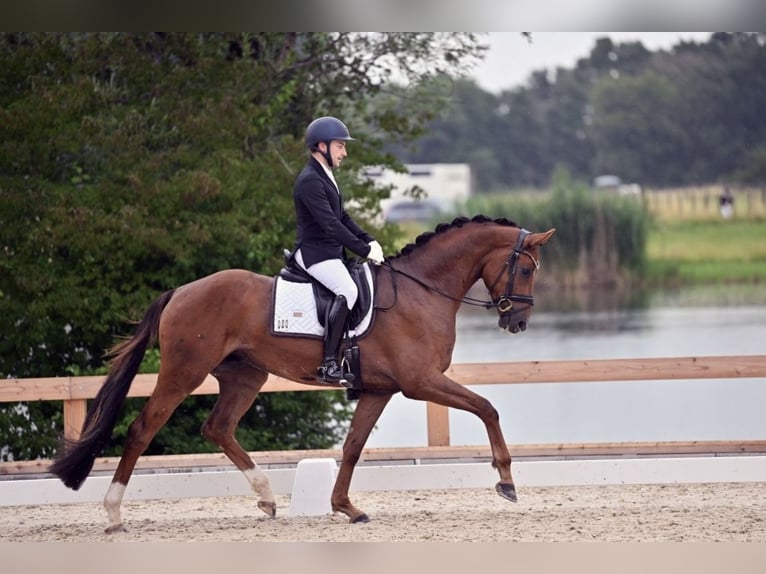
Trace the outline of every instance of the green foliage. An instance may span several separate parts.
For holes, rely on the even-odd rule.
[[[282,250],[294,242],[294,219],[291,192],[294,178],[306,160],[302,131],[314,116],[331,113],[345,118],[357,140],[341,176],[346,194],[355,201],[359,219],[371,221],[378,209],[378,193],[357,181],[356,170],[362,165],[391,163],[392,158],[381,150],[385,141],[413,138],[435,111],[415,98],[397,100],[392,90],[388,107],[372,108],[370,102],[383,94],[395,69],[416,89],[447,73],[458,73],[483,50],[475,34],[243,33],[0,33],[0,262],[0,331],[0,377],[52,376],[103,371],[103,353],[119,337],[133,333],[128,320],[139,318],[157,294],[224,268],[240,267],[271,275],[282,265]],[[269,435],[275,446],[322,444],[336,435],[326,429],[326,415],[343,422],[345,414],[328,392],[325,397],[271,397],[263,401],[264,413],[289,417]],[[49,440],[60,426],[60,416],[32,405],[0,405],[0,443],[9,447],[14,457],[47,456]],[[163,437],[164,450],[180,448],[185,436],[194,437],[210,398],[193,398],[177,415],[180,435]],[[23,446],[17,432],[26,418],[28,429],[37,426],[38,447]],[[369,227],[389,247],[396,235]],[[133,416],[138,406],[128,404],[125,417]]]
[[[678,87],[671,78],[660,76],[652,71],[637,77],[628,77],[613,79],[604,79],[594,87],[592,100],[594,109],[593,130],[593,140],[597,151],[593,160],[594,173],[619,174],[626,181],[639,181],[651,183],[658,181],[672,182],[685,180],[687,166],[680,159],[684,158],[689,145],[687,129],[678,122],[676,106],[679,98]],[[678,161],[667,161],[675,157]]]
[[[63,406],[61,402],[40,401],[3,405],[0,409],[0,435],[3,446],[0,446],[0,461],[19,460],[28,460],[38,458],[49,458],[54,454],[58,446],[58,437],[63,427]]]
[[[766,181],[766,145],[761,146],[748,152],[745,157],[743,164],[734,175],[734,179],[743,183],[757,183]]]

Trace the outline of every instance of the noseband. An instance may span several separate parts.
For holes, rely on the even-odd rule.
[[[535,270],[539,269],[539,263],[529,252],[522,249],[524,239],[531,233],[525,229],[521,229],[518,236],[516,243],[495,280],[489,288],[490,296],[507,267],[508,279],[504,293],[499,297],[490,301],[484,301],[470,297],[457,298],[439,289],[427,284],[420,279],[406,272],[394,268],[388,260],[383,263],[395,274],[400,274],[414,281],[430,291],[437,293],[449,299],[465,304],[483,307],[487,309],[497,308],[502,318],[511,316],[513,308],[513,302],[525,303],[530,306],[534,305],[533,296],[513,294],[513,286],[519,260],[521,255],[525,255],[530,258],[535,266]],[[397,293],[396,280],[393,284],[394,292],[394,303],[388,307],[377,307],[377,309],[385,311],[391,309],[395,304]]]

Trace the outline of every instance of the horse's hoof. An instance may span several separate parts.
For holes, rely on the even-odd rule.
[[[276,514],[276,502],[258,501],[257,506],[261,510],[271,518],[275,518]]]
[[[113,525],[108,526],[105,530],[105,533],[110,534],[111,534],[119,532],[125,532],[127,531],[123,525],[122,523]]]
[[[350,523],[367,523],[371,520],[370,519],[366,513],[362,513],[357,516],[353,518],[350,519]]]
[[[496,486],[496,490],[499,495],[504,498],[512,502],[517,502],[517,497],[514,483],[508,483],[498,482]]]

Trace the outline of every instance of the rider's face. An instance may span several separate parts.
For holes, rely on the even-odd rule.
[[[330,142],[329,153],[333,160],[333,166],[340,166],[341,162],[347,155],[346,146],[346,142],[341,140],[333,140]]]

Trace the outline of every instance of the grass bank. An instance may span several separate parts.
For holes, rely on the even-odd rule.
[[[766,219],[738,219],[729,220],[684,220],[676,221],[660,220],[651,227],[647,239],[646,279],[649,283],[675,284],[758,282],[766,282]]]

